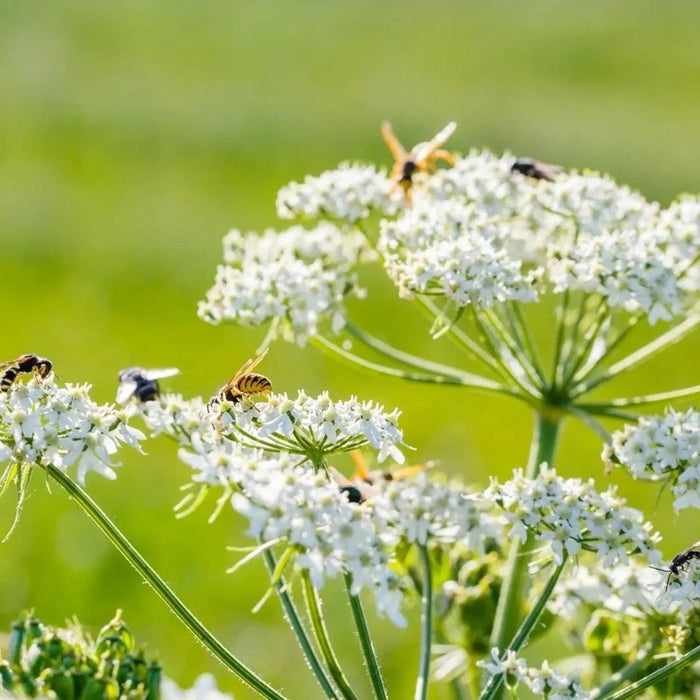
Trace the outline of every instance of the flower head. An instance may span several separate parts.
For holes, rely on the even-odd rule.
[[[368,217],[374,210],[391,216],[401,207],[402,199],[397,191],[392,194],[392,184],[385,172],[379,171],[372,165],[343,163],[337,169],[324,172],[319,177],[307,176],[302,183],[293,182],[282,188],[277,195],[277,211],[280,218],[289,219],[299,216],[307,218],[315,218],[320,216],[352,222]]]
[[[303,345],[308,337],[317,334],[321,323],[326,320],[336,332],[344,325],[344,299],[347,294],[362,296],[353,267],[362,256],[367,254],[364,241],[358,233],[345,233],[330,223],[322,222],[310,230],[295,226],[279,233],[269,230],[262,234],[249,233],[245,236],[233,229],[224,239],[224,264],[218,267],[215,283],[199,306],[199,316],[212,324],[230,321],[252,326],[271,321],[277,324],[275,334]]]
[[[564,554],[574,556],[585,550],[595,552],[601,559],[600,566],[607,566],[627,562],[629,554],[636,553],[657,558],[656,545],[661,537],[653,532],[651,524],[644,521],[641,512],[625,505],[625,501],[617,495],[613,486],[603,493],[596,491],[593,480],[567,479],[558,476],[555,470],[543,465],[536,479],[526,479],[521,470],[516,470],[512,480],[501,485],[495,479],[483,494],[484,498],[491,500],[502,508],[506,518],[512,527],[511,534],[525,542],[529,533],[558,564],[564,562]]]
[[[98,405],[89,396],[89,385],[72,385],[58,386],[51,377],[39,383],[33,380],[26,384],[16,384],[7,392],[0,393],[0,460],[13,465],[53,466],[63,471],[76,466],[78,481],[83,485],[88,471],[94,471],[109,479],[117,478],[113,468],[119,464],[112,459],[123,444],[139,449],[139,443],[146,436],[126,423],[127,413],[117,410],[111,405]]]

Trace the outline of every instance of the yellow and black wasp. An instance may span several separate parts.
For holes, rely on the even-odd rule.
[[[117,390],[116,401],[122,405],[132,398],[136,399],[140,402],[156,400],[160,395],[159,379],[177,375],[180,371],[176,368],[148,369],[137,367],[131,367],[120,371],[118,376],[119,380],[119,386]]]
[[[220,389],[212,401],[217,402],[225,400],[234,403],[238,403],[244,399],[269,392],[272,388],[271,381],[265,376],[252,371],[266,356],[268,350],[267,348],[256,357],[245,362]]]
[[[434,169],[438,160],[442,160],[451,165],[455,165],[455,160],[450,152],[441,148],[456,129],[456,122],[451,121],[429,141],[419,143],[407,152],[396,137],[389,122],[385,122],[382,126],[382,136],[393,157],[395,162],[390,175],[395,185],[402,188],[406,203],[410,205],[411,201],[410,190],[413,183],[413,176],[418,172],[427,172]]]
[[[44,379],[52,370],[52,363],[48,359],[40,357],[34,354],[24,354],[18,358],[0,363],[0,370],[2,370],[0,377],[0,392],[8,392],[17,378],[19,374],[34,372],[35,376]]]

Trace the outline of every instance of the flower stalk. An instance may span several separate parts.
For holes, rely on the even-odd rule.
[[[419,670],[414,698],[418,700],[426,700],[428,691],[431,654],[431,646],[433,629],[432,620],[433,590],[431,561],[427,546],[421,545],[418,550],[422,570],[421,611],[421,636]]]
[[[263,697],[273,700],[285,700],[285,696],[278,692],[263,680],[235,656],[207,629],[174,592],[102,510],[83,489],[57,468],[50,465],[45,468],[50,477],[59,484],[108,538],[112,544],[153,589],[171,611],[216,658],[242,681]]]

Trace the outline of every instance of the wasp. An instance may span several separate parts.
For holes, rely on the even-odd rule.
[[[359,504],[363,503],[376,492],[378,481],[397,481],[409,478],[433,466],[433,462],[405,467],[393,471],[375,470],[370,471],[364,458],[358,450],[353,450],[349,453],[357,469],[354,474],[347,478],[336,469],[331,468],[332,475],[341,492],[345,494],[349,502]]]
[[[119,383],[116,399],[117,403],[124,404],[131,398],[135,398],[140,402],[145,402],[157,399],[160,393],[160,388],[157,380],[179,374],[178,368],[146,369],[138,367],[131,367],[120,371],[118,375]]]
[[[33,371],[36,377],[45,378],[52,370],[52,362],[45,358],[40,357],[34,354],[25,354],[15,359],[0,363],[0,370],[4,370],[0,376],[0,392],[8,392],[14,383],[17,377],[21,373],[28,373]]]
[[[411,204],[410,189],[413,183],[413,176],[418,172],[426,172],[435,169],[437,160],[442,160],[453,166],[455,164],[455,160],[451,153],[441,148],[456,129],[456,122],[451,121],[429,141],[420,143],[414,146],[410,152],[406,152],[402,145],[397,139],[389,122],[384,122],[382,126],[382,136],[393,157],[395,162],[390,174],[395,186],[399,186],[403,190],[406,203]]]
[[[217,402],[224,400],[230,401],[235,404],[245,398],[269,392],[272,388],[271,381],[265,376],[251,371],[263,360],[268,350],[267,348],[254,359],[247,360],[221,388],[212,401]]]
[[[667,590],[672,576],[678,577],[680,573],[692,559],[700,559],[700,539],[678,554],[674,556],[668,569],[663,569],[652,566],[650,568],[660,571],[669,573],[666,583]]]
[[[523,158],[515,161],[510,169],[512,173],[518,173],[531,178],[539,180],[545,180],[553,182],[555,178],[562,170],[561,166],[539,162],[528,158]]]

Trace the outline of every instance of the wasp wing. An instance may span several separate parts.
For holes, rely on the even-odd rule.
[[[417,144],[412,150],[411,154],[414,160],[419,162],[429,157],[431,153],[444,144],[454,132],[457,127],[456,121],[451,121],[429,141]]]

